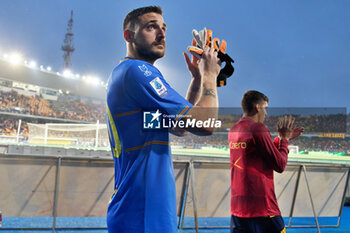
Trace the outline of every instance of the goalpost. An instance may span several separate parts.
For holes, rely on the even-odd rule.
[[[289,153],[292,154],[299,154],[299,146],[293,145],[288,145]]]
[[[55,123],[37,124],[31,123],[27,123],[29,131],[28,138],[28,142],[34,144],[45,144],[70,146],[93,147],[109,147],[107,128],[106,124],[100,124],[98,120],[95,124],[75,124]]]

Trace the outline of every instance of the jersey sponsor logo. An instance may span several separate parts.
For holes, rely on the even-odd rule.
[[[150,83],[153,88],[157,93],[159,96],[163,97],[167,94],[167,90],[165,86],[159,77],[157,77],[150,82]]]
[[[230,142],[229,144],[229,148],[232,149],[246,149],[247,145],[246,146],[246,142],[240,142],[234,143],[236,142]]]
[[[142,66],[138,66],[141,71],[141,73],[142,71],[147,78],[149,76],[152,75],[152,72],[148,70],[148,68],[144,63]]]
[[[147,111],[143,112],[143,128],[146,129],[160,129],[161,125],[161,123],[160,116],[163,114],[161,114],[158,109],[157,111]]]

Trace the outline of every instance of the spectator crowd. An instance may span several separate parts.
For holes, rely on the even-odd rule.
[[[57,97],[57,100],[48,100],[36,95],[32,96],[21,95],[15,91],[6,92],[0,90],[0,135],[17,136],[18,124],[21,113],[27,116],[22,122],[20,129],[20,135],[24,138],[28,136],[28,127],[26,122],[35,123],[45,123],[56,122],[60,119],[95,123],[98,119],[101,123],[105,123],[105,104],[101,101],[92,100],[70,95],[62,94]],[[304,136],[292,141],[292,144],[299,146],[299,151],[309,151],[314,150],[318,151],[341,152],[350,152],[350,144],[348,138],[325,138],[317,137],[317,133],[343,133],[350,132],[350,114],[333,114],[323,115],[295,115],[297,121],[299,125],[305,127]],[[227,115],[221,115],[222,127],[216,134],[208,137],[201,137],[190,135],[183,137],[171,137],[172,145],[184,145],[194,148],[201,146],[209,146],[227,149],[227,133],[231,126],[240,119],[241,115]],[[276,126],[281,117],[277,115],[270,115],[265,119],[265,124],[272,133],[277,131]],[[46,122],[39,122],[37,116],[46,117]],[[13,113],[12,117],[4,113]]]
[[[0,112],[9,112],[13,113],[26,114],[34,116],[42,116],[56,118],[61,118],[66,119],[83,121],[90,122],[96,122],[97,120],[104,121],[105,119],[105,105],[101,103],[95,103],[92,101],[84,101],[77,97],[71,97],[68,95],[63,95],[59,96],[57,100],[48,100],[38,96],[29,96],[21,95],[14,91],[8,92],[0,91]]]

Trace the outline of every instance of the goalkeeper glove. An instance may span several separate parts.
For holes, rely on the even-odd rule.
[[[211,47],[212,43],[215,50],[218,51],[218,58],[222,61],[220,62],[225,62],[225,66],[221,69],[219,74],[217,78],[217,85],[218,87],[227,85],[226,84],[226,79],[232,75],[234,71],[234,68],[231,63],[235,62],[234,61],[229,55],[225,53],[227,44],[225,40],[222,40],[221,44],[220,45],[220,40],[217,38],[212,39],[212,31],[205,28],[199,32],[197,30],[193,29],[192,33],[196,41],[196,46],[188,46],[188,51],[194,56],[199,59],[200,59],[203,52],[204,47]]]

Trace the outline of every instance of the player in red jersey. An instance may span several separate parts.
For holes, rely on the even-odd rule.
[[[281,173],[285,170],[287,164],[288,148],[289,140],[300,135],[304,127],[297,127],[292,116],[285,116],[282,122],[278,122],[278,129],[279,135],[273,143],[269,130],[263,123],[265,118],[269,99],[263,94],[257,91],[247,91],[244,95],[241,103],[243,112],[243,116],[231,129],[229,135],[229,140],[231,167],[231,233],[275,233],[285,232],[284,223],[278,205],[274,189],[273,172],[275,171]]]

